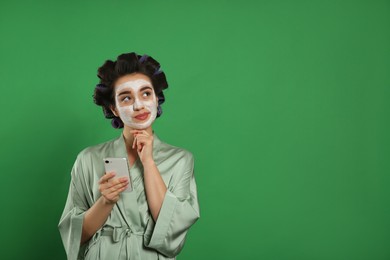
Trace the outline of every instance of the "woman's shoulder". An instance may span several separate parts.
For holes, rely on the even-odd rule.
[[[98,156],[99,157],[102,155],[107,154],[107,152],[112,150],[114,149],[114,145],[118,138],[116,138],[105,142],[89,146],[83,149],[79,152],[77,157],[81,159],[82,158],[89,158]]]
[[[176,159],[176,160],[193,161],[194,156],[193,155],[190,151],[184,148],[169,144],[159,139],[157,140],[158,144],[158,152],[157,150],[158,157]]]

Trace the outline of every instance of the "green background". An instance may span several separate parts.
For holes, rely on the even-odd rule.
[[[196,174],[202,217],[189,232],[187,242],[178,259],[251,259],[284,260],[390,259],[390,176],[390,89],[390,1],[79,1],[2,1],[0,5],[1,159],[1,195],[0,234],[1,259],[66,259],[57,226],[67,195],[71,168],[78,152],[84,148],[119,136],[92,101],[97,69],[105,60],[126,52],[146,53],[160,61],[169,81],[163,116],[155,122],[154,129],[162,140],[192,151],[196,159]]]

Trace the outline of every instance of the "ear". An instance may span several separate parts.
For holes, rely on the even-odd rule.
[[[118,117],[119,117],[119,114],[116,108],[116,106],[112,105],[111,104],[110,109],[115,116]]]

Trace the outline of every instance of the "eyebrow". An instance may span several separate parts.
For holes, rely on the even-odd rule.
[[[131,91],[127,90],[123,90],[125,91],[122,91],[116,95],[119,96],[125,94],[131,94]]]
[[[140,91],[142,91],[146,89],[153,89],[149,86],[145,86],[141,88]]]
[[[125,94],[129,94],[133,93],[129,90],[124,90],[120,92],[116,95],[119,96]],[[148,86],[143,86],[145,87],[140,87],[142,88],[138,91],[142,91],[146,89],[150,89],[151,91],[152,87]]]

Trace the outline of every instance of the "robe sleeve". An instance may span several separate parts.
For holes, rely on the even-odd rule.
[[[152,248],[169,257],[174,257],[179,254],[184,244],[188,229],[200,218],[196,184],[194,176],[194,163],[192,155],[187,152],[186,156],[180,160],[184,160],[184,165],[179,173],[180,178],[174,183],[169,183],[157,221],[155,223],[151,217],[148,223],[144,239],[145,246]]]
[[[88,202],[86,198],[87,189],[85,179],[83,175],[83,161],[81,153],[77,158],[75,163],[72,169],[70,186],[64,210],[63,212],[58,226],[62,240],[67,256],[67,260],[76,260],[78,257],[83,255],[85,249],[84,246],[80,246],[84,215],[88,208]]]

